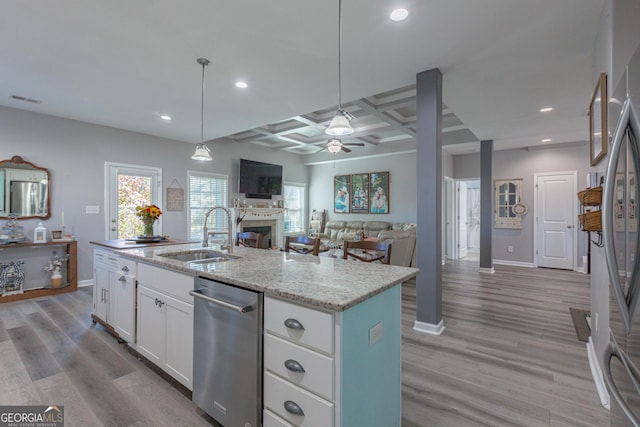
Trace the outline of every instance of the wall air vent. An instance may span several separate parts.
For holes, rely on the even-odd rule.
[[[34,99],[17,95],[10,95],[11,98],[16,100],[31,103],[36,104],[40,104],[43,102],[40,100]]]

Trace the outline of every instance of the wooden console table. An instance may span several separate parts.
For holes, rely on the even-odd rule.
[[[67,284],[57,288],[48,287],[33,289],[26,289],[23,293],[4,296],[0,296],[0,303],[8,302],[68,292],[73,292],[77,290],[77,241],[55,241],[43,243],[15,243],[0,246],[0,250],[10,250],[14,248],[39,247],[50,246],[65,246],[68,258],[66,265]]]

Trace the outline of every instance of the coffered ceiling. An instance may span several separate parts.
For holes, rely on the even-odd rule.
[[[204,103],[204,138],[215,151],[215,139],[229,137],[240,143],[253,143],[314,157],[329,155],[321,150],[326,141],[322,131],[335,112],[337,101],[337,1],[283,0],[272,2],[252,0],[193,0],[185,3],[168,0],[109,1],[58,0],[54,1],[3,1],[0,17],[0,105],[194,143],[200,142],[201,69],[195,59],[208,57]],[[353,147],[352,156],[365,152],[388,152],[415,148],[415,74],[436,67],[443,73],[444,147],[453,154],[475,150],[479,139],[492,139],[497,149],[540,145],[543,138],[553,144],[585,141],[588,137],[586,112],[593,88],[592,53],[604,0],[547,0],[525,1],[503,0],[343,0],[342,63],[343,106],[356,117],[353,122],[358,131],[344,142],[363,142],[366,147]],[[387,15],[398,6],[406,7],[411,15],[403,22],[392,22]],[[236,80],[245,80],[249,87],[241,90],[233,85]],[[552,113],[539,113],[540,107],[554,106]],[[173,117],[169,122],[159,119],[164,113]]]

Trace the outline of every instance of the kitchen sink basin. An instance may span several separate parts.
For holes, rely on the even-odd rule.
[[[222,262],[236,259],[238,258],[218,252],[207,250],[196,250],[198,251],[181,252],[167,253],[158,255],[178,261],[194,263],[211,262]]]

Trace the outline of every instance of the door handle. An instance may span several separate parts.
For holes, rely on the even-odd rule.
[[[607,385],[609,390],[629,420],[635,426],[640,426],[640,422],[628,405],[624,398],[622,396],[614,381],[611,369],[611,362],[614,356],[624,365],[628,375],[632,377],[632,379],[637,381],[638,375],[629,365],[627,358],[624,353],[619,351],[611,341],[605,350],[604,357],[605,362],[603,372],[604,380]]]
[[[296,403],[292,401],[288,400],[284,402],[284,407],[286,411],[290,413],[296,415],[303,416],[305,415],[302,409],[302,408]]]
[[[305,330],[304,326],[296,319],[290,318],[289,318],[284,321],[284,325],[288,328],[298,330]]]
[[[126,282],[126,280],[125,276],[121,276],[118,280],[122,282]]]
[[[189,295],[206,300],[206,301],[220,305],[224,307],[232,309],[241,313],[247,313],[253,311],[254,307],[252,305],[242,306],[232,304],[222,300],[203,295],[201,289],[189,291]]]
[[[121,270],[122,271],[126,273],[130,272],[129,271],[129,270],[128,266],[123,266]]]
[[[299,372],[303,373],[306,372],[303,366],[297,361],[292,359],[289,359],[284,362],[284,366],[289,370],[293,372]]]
[[[567,225],[568,230],[569,229],[572,229],[574,227],[571,225]]]

